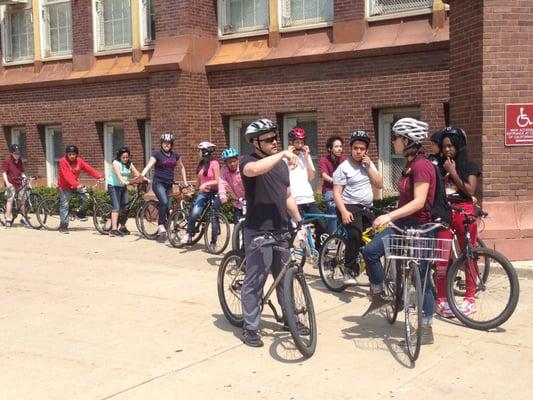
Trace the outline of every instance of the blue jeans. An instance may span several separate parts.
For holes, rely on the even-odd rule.
[[[157,198],[159,202],[158,225],[165,225],[170,204],[172,196],[172,183],[165,183],[157,181],[153,181],[152,189]]]
[[[384,268],[381,262],[381,257],[385,255],[384,245],[382,239],[384,237],[393,234],[399,234],[392,228],[387,228],[374,237],[373,240],[362,249],[362,254],[366,264],[367,273],[371,284],[376,285],[381,285],[384,280]],[[426,272],[429,279],[431,271],[427,271],[429,265],[429,261],[421,261],[419,270],[423,288],[425,285],[425,291],[423,295],[423,309],[424,317],[430,320],[434,312],[435,300],[434,291],[430,278],[425,284]],[[401,228],[414,227],[419,226],[420,222],[409,220],[400,220],[394,223]]]
[[[60,204],[60,226],[66,228],[68,227],[69,219],[69,210],[72,193],[77,193],[80,198],[80,203],[79,210],[85,210],[86,203],[88,199],[88,195],[85,187],[80,189],[75,189],[59,190]]]
[[[212,229],[212,233],[214,236],[211,241],[213,242],[216,241],[216,236],[220,235],[220,229],[218,221],[215,212],[219,209],[220,205],[220,200],[218,195],[214,192],[200,192],[197,196],[188,219],[187,229],[187,233],[192,236],[195,232],[195,225],[207,205],[209,199],[213,198],[213,209],[211,213]]]
[[[324,203],[325,202],[327,206],[327,209],[326,214],[333,215],[337,216],[336,211],[336,206],[334,201],[333,200],[333,193],[332,191],[328,191],[323,194]],[[328,234],[331,235],[334,233],[337,228],[337,219],[329,218],[328,217],[327,223],[327,227],[326,229]]]
[[[111,198],[112,212],[119,212],[125,210],[127,206],[128,200],[128,192],[126,186],[118,186],[108,185],[108,192]]]

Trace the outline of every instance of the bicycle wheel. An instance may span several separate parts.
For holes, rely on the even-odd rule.
[[[492,249],[486,248],[475,248],[472,254],[473,268],[468,266],[466,254],[464,254],[453,263],[448,272],[446,289],[449,304],[452,311],[457,318],[468,327],[480,330],[487,330],[496,328],[508,320],[516,308],[519,298],[519,284],[518,277],[514,268],[507,258],[502,254]],[[456,295],[455,290],[456,282],[461,279],[464,268],[475,283],[475,306],[468,309],[459,308],[463,300],[463,295]],[[491,272],[485,284],[479,277],[480,266],[488,265]],[[468,290],[464,286],[463,291]]]
[[[101,203],[96,205],[93,213],[93,223],[97,231],[103,235],[107,235],[111,229],[112,207],[110,203]]]
[[[344,266],[345,240],[343,236],[339,235],[332,235],[325,241],[320,250],[319,255],[319,270],[320,276],[325,286],[330,290],[336,292],[342,292],[348,287],[344,282]]]
[[[464,289],[466,285],[464,270],[464,268],[459,268],[456,278],[454,290],[456,296],[464,296],[465,293]],[[490,261],[487,257],[484,261],[479,263],[479,272],[482,277],[484,283],[486,283],[489,275],[490,269]],[[456,240],[454,240],[453,245],[453,256],[451,261],[450,259],[450,265],[461,255],[460,248]],[[477,247],[488,248],[482,240],[478,238],[477,241]]]
[[[210,217],[205,227],[204,240],[205,247],[208,252],[212,254],[221,254],[225,250],[229,243],[230,237],[230,226],[226,217],[221,212],[216,212],[214,217],[217,224],[214,226],[212,217]]]
[[[59,208],[60,202],[59,198],[46,198],[41,201],[37,207],[37,219],[42,226],[47,230],[58,230],[60,226],[60,219]]]
[[[178,209],[173,212],[169,218],[168,235],[168,239],[172,246],[176,248],[180,248],[185,245],[181,242],[182,236],[186,233],[187,223],[187,217],[181,209]]]
[[[385,306],[385,313],[387,321],[392,324],[396,321],[399,309],[400,301],[400,291],[401,285],[398,281],[402,278],[401,277],[397,270],[398,260],[387,259],[384,270],[384,288],[386,296],[391,299],[390,303]]]
[[[26,214],[25,217],[32,228],[41,230],[42,226],[37,217],[37,208],[43,199],[41,195],[33,192],[29,194],[27,200],[26,198],[25,209]]]
[[[217,290],[220,304],[223,312],[228,321],[233,325],[238,327],[242,327],[244,322],[242,310],[241,289],[243,285],[245,273],[245,260],[243,252],[237,251],[231,251],[224,256],[218,271],[217,286]]]
[[[153,240],[157,238],[158,234],[158,224],[159,202],[154,200],[148,200],[142,207],[140,213],[140,230],[143,236],[149,240]]]
[[[141,215],[142,207],[142,203],[137,209],[135,213],[135,222],[138,232],[142,234],[141,227],[141,219],[142,219]]]
[[[403,299],[405,319],[405,342],[408,356],[410,360],[414,362],[418,358],[420,351],[422,331],[422,302],[423,300],[421,282],[418,266],[414,262],[410,262],[408,267],[405,271],[405,275],[403,281]]]
[[[244,221],[239,221],[234,227],[232,235],[232,250],[237,251],[244,250],[244,246],[243,227]]]
[[[288,269],[284,279],[284,291],[285,317],[289,326],[290,331],[296,346],[303,356],[307,358],[312,356],[315,352],[317,341],[317,332],[315,312],[310,292],[303,273],[299,271],[297,267],[293,266]]]

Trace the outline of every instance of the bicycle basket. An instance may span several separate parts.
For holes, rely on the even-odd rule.
[[[411,237],[395,234],[382,237],[385,251],[385,257],[389,259],[411,259],[433,261],[448,261],[450,255],[452,239],[440,239],[428,237]]]

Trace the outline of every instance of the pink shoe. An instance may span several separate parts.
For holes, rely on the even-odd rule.
[[[442,317],[445,318],[453,318],[454,316],[453,312],[451,310],[447,301],[445,300],[439,300],[436,305],[436,313]]]
[[[461,313],[465,316],[469,316],[477,311],[477,306],[474,298],[465,298],[462,304],[458,308]]]

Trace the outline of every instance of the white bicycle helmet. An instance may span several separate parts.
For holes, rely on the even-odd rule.
[[[199,150],[214,151],[216,147],[216,145],[206,141],[199,143],[197,147]]]
[[[250,142],[255,138],[265,133],[271,132],[277,130],[277,125],[270,120],[265,118],[259,119],[248,125],[245,132],[245,137],[248,142]]]
[[[160,143],[167,142],[173,143],[175,139],[174,135],[173,135],[169,133],[165,133],[160,136]]]
[[[402,118],[396,122],[392,128],[393,133],[400,136],[404,137],[416,144],[421,144],[423,140],[428,137],[428,124],[422,121],[417,120],[413,118]]]

